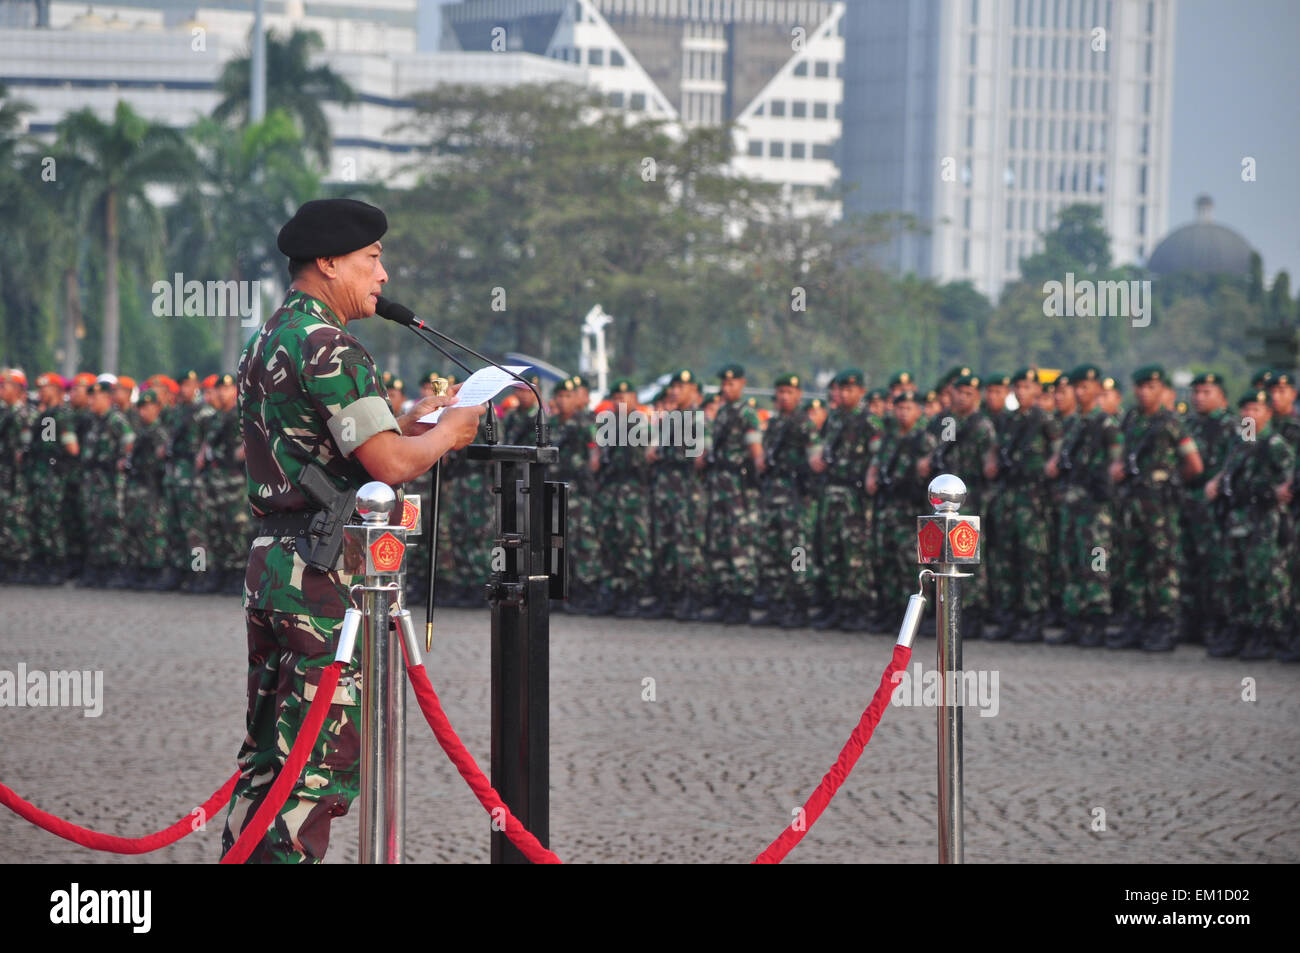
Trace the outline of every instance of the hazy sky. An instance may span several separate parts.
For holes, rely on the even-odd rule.
[[[1215,220],[1240,232],[1262,256],[1266,276],[1272,277],[1281,268],[1289,271],[1294,289],[1300,276],[1300,182],[1297,178],[1297,163],[1300,159],[1300,49],[1300,0],[1177,0],[1170,196],[1171,227],[1192,220],[1194,198],[1203,191],[1215,200]],[[1256,182],[1241,181],[1242,159],[1248,155],[1256,159]]]

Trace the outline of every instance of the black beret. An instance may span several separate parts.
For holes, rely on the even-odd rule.
[[[377,241],[387,230],[388,224],[384,211],[356,199],[312,199],[302,205],[295,214],[280,230],[277,241],[278,249],[290,259],[308,260],[346,254],[368,246]]]

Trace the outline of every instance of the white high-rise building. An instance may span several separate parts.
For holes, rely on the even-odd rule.
[[[1167,230],[1175,0],[860,0],[849,4],[846,19],[845,105],[841,171],[850,192],[844,204],[848,213],[901,212],[913,214],[929,233],[903,235],[881,250],[881,263],[941,281],[968,280],[990,297],[1018,276],[1019,260],[1038,248],[1058,209],[1077,202],[1100,205],[1116,263],[1141,263]]]
[[[824,198],[840,177],[834,154],[840,137],[845,3],[816,0],[468,0],[442,8],[443,49],[526,51],[585,67],[590,81],[612,107],[687,127],[734,123],[735,171],[753,178],[786,186],[790,200],[800,210],[836,216],[840,204]]]

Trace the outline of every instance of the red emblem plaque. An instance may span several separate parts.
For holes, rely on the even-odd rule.
[[[409,531],[414,529],[418,516],[418,509],[413,501],[408,499],[403,501],[403,510],[400,525]]]
[[[370,551],[375,571],[385,573],[398,571],[401,565],[405,545],[390,533],[385,533],[370,546]]]
[[[918,547],[921,559],[939,559],[942,554],[942,532],[936,522],[926,522],[918,534]]]
[[[978,532],[969,523],[961,522],[949,532],[949,538],[953,555],[960,558],[969,558],[975,554],[979,537]]]

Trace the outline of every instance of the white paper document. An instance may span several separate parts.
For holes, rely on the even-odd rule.
[[[457,394],[457,401],[448,407],[480,405],[495,397],[508,386],[527,386],[500,368],[489,366],[472,373],[462,384]],[[418,419],[420,423],[435,424],[445,408],[440,408]],[[507,366],[509,370],[520,375],[531,368],[525,366]]]

